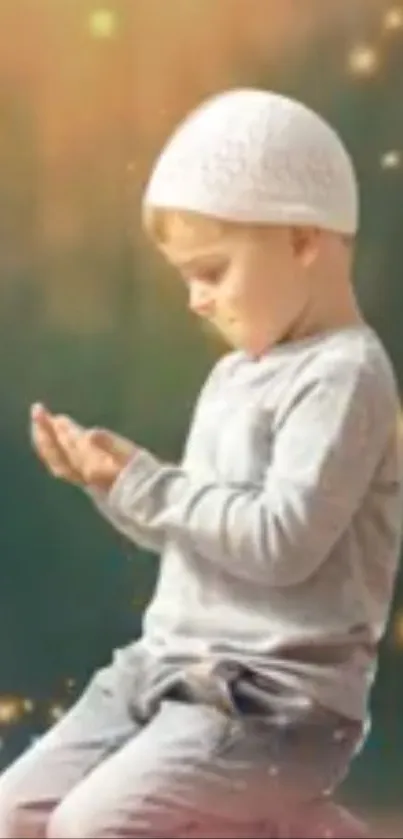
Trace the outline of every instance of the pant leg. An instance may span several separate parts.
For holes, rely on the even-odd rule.
[[[350,749],[339,731],[336,739],[332,730],[317,732],[311,729],[288,732],[272,726],[269,720],[232,718],[216,708],[205,705],[171,701],[164,701],[153,719],[138,736],[105,761],[68,795],[53,815],[48,836],[54,839],[100,839],[104,837],[144,837],[174,837],[178,839],[200,839],[214,836],[241,839],[245,837],[290,837],[290,825],[302,824],[298,817],[316,798],[323,803],[325,793],[343,771]]]
[[[320,800],[303,808],[294,815],[292,824],[282,825],[278,832],[279,839],[371,839],[369,827],[365,822],[353,815],[343,807],[330,800]]]
[[[0,776],[0,839],[12,839],[16,837],[23,839],[41,839],[46,835],[49,816],[62,799],[96,766],[108,755],[112,753],[136,734],[137,727],[128,711],[124,692],[120,691],[117,675],[111,668],[97,674],[76,704],[63,719]]]

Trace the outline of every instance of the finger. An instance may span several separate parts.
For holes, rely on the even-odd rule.
[[[83,465],[83,460],[86,456],[85,443],[87,433],[84,428],[76,423],[67,416],[60,415],[52,418],[53,433],[57,442],[67,461],[70,463],[71,467],[81,473]]]
[[[48,433],[43,430],[40,426],[34,426],[32,430],[32,440],[35,451],[48,470],[53,476],[76,482],[80,477],[71,467],[64,456],[59,447],[55,445]]]
[[[64,416],[59,416],[54,418],[54,427],[57,440],[66,452],[70,453],[72,457],[77,459],[82,466],[86,461],[104,462],[106,456],[114,454],[115,448],[113,441],[113,435],[102,429],[85,429],[73,421],[70,417]]]
[[[46,414],[41,406],[33,406],[31,413],[31,427],[30,429],[32,442],[42,455],[56,456],[58,448],[57,443],[52,426],[49,422]]]
[[[34,448],[36,453],[43,462],[49,471],[56,477],[63,477],[70,478],[77,477],[73,473],[68,463],[59,448],[55,446],[48,436],[43,433],[40,429],[34,429],[32,433],[32,439]]]
[[[85,431],[84,427],[72,420],[69,416],[52,414],[42,403],[34,403],[31,407],[31,418],[33,421],[41,423],[41,425],[46,425],[50,433],[54,436],[57,432],[58,428],[65,430],[67,429],[74,430],[76,433]]]
[[[31,407],[31,415],[32,419],[31,428],[31,436],[34,447],[37,453],[54,476],[76,481],[81,479],[79,475],[72,467],[66,455],[58,441],[54,426],[53,417],[39,402]]]
[[[113,439],[114,435],[103,429],[89,429],[76,438],[75,443],[77,456],[80,460],[80,468],[84,479],[87,484],[96,485],[100,487],[108,487],[115,479],[121,467],[120,462],[114,450]]]
[[[42,416],[46,414],[46,410],[44,405],[41,403],[34,403],[31,407],[30,411],[31,415],[31,419],[35,421],[40,420]]]
[[[58,444],[72,468],[79,473],[83,482],[87,484],[96,484],[100,486],[109,486],[115,478],[123,463],[127,462],[128,456],[133,447],[131,443],[104,429],[97,429],[87,430],[64,414],[52,418],[53,431]]]
[[[100,449],[105,453],[112,455],[116,454],[117,446],[116,434],[115,436],[105,429],[99,428],[94,428],[89,431],[88,438],[90,443]]]
[[[54,417],[53,423],[57,440],[73,469],[79,472],[82,482],[88,485],[107,486],[111,483],[111,479],[117,473],[117,466],[114,457],[100,448],[96,443],[92,431],[85,429],[66,415]]]
[[[117,434],[111,432],[106,429],[96,428],[89,431],[89,440],[100,449],[106,453],[110,454],[115,459],[125,462],[133,455],[136,448],[134,444],[129,440]]]
[[[42,405],[38,403],[31,407],[31,422],[36,428],[40,428],[44,435],[46,433],[50,440],[52,440],[53,445],[57,447],[57,437],[55,433],[54,422],[54,416]]]
[[[100,488],[109,488],[116,479],[119,469],[114,459],[107,455],[98,456],[98,457],[86,462],[84,469],[84,480],[87,485],[96,486]]]

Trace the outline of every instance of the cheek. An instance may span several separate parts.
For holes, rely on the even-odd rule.
[[[222,294],[220,297],[220,301],[225,308],[240,315],[252,312],[257,306],[255,291],[252,285],[241,282],[233,283],[229,286],[222,289]]]
[[[265,272],[248,270],[235,277],[231,277],[231,281],[221,287],[217,299],[217,305],[222,313],[239,321],[243,321],[245,325],[250,322],[254,325],[267,322],[273,314],[276,301],[278,297],[278,288],[274,288]]]
[[[267,320],[273,310],[273,303],[267,287],[251,286],[243,290],[234,301],[234,306],[236,305],[240,313],[246,318],[251,319],[255,322],[259,322]]]

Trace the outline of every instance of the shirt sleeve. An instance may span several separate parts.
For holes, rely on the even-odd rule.
[[[91,488],[87,490],[87,494],[92,501],[97,510],[113,527],[116,531],[137,545],[137,546],[153,553],[161,553],[164,547],[165,537],[165,532],[163,528],[159,528],[155,526],[144,525],[135,520],[134,513],[127,515],[118,511],[109,503],[108,494],[100,490]]]
[[[115,530],[141,548],[159,554],[164,550],[165,543],[170,529],[158,524],[157,520],[144,520],[143,505],[139,503],[138,516],[136,512],[136,505],[130,505],[130,510],[123,509],[120,504],[112,504],[108,493],[92,488],[87,488],[86,493],[99,513],[112,525]],[[212,393],[219,385],[228,368],[232,363],[233,354],[227,354],[217,362],[205,381],[194,409],[194,421],[198,410],[205,400],[209,399]],[[141,464],[140,456],[136,455],[136,463]],[[132,462],[130,471],[134,471],[134,463]],[[154,459],[155,465],[158,462]]]
[[[205,559],[237,577],[278,586],[294,585],[303,582],[316,572],[343,534],[360,506],[396,424],[396,405],[388,389],[380,380],[379,371],[344,363],[301,384],[292,399],[276,433],[270,458],[261,483],[242,484],[223,480],[200,480],[184,468],[163,464],[143,449],[121,474],[109,495],[108,504],[128,520],[133,519],[151,534],[164,534]]]

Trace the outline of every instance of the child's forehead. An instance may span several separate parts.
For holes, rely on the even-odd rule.
[[[228,239],[228,231],[224,225],[215,219],[207,217],[193,216],[191,214],[176,212],[169,213],[166,223],[166,238],[169,243],[188,248],[200,248],[215,245]]]
[[[219,242],[214,245],[213,243],[202,245],[201,242],[198,246],[190,244],[187,245],[170,242],[162,246],[162,250],[168,260],[180,268],[186,268],[195,265],[215,262],[227,258],[230,252],[230,247],[225,247],[224,243]]]
[[[228,226],[210,218],[194,217],[179,213],[171,213],[166,220],[165,235],[161,243],[162,249],[171,261],[178,263],[194,262],[208,258],[218,257],[229,251],[234,244],[234,238],[235,232]]]

